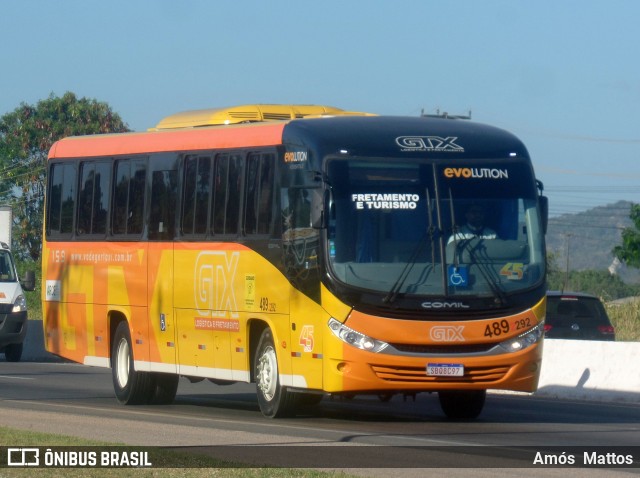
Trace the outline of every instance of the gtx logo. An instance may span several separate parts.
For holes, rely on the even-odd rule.
[[[226,318],[230,317],[234,318],[238,317],[234,283],[240,256],[240,252],[212,251],[203,251],[197,256],[194,273],[194,281],[195,303],[200,316],[205,317]]]
[[[396,142],[402,149],[402,151],[441,151],[464,152],[464,148],[454,142],[459,138],[455,137],[423,136],[402,136],[396,138]]]
[[[433,326],[430,331],[430,336],[431,340],[438,342],[446,342],[465,341],[463,334],[464,326]]]

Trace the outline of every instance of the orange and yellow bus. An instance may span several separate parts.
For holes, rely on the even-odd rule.
[[[436,392],[447,417],[473,419],[483,410],[487,388],[534,392],[540,372],[545,311],[545,232],[547,203],[523,143],[505,131],[466,120],[428,117],[383,117],[318,106],[250,105],[241,107],[187,112],[169,117],[147,132],[65,138],[55,144],[49,154],[43,254],[43,315],[47,351],[89,366],[111,367],[116,398],[124,404],[169,403],[175,398],[179,375],[218,383],[255,382],[260,410],[269,418],[293,413],[298,405],[315,401],[327,394],[378,394]]]

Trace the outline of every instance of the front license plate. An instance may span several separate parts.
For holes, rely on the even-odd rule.
[[[428,376],[451,376],[460,377],[464,375],[464,366],[461,364],[453,364],[431,363],[427,364],[426,372]]]

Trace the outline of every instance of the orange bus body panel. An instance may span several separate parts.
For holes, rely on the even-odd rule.
[[[127,155],[132,155],[176,151],[192,151],[225,148],[239,148],[269,146],[281,144],[282,140],[282,132],[286,123],[282,122],[272,124],[223,126],[169,131],[136,133],[95,135],[66,138],[55,143],[49,152],[49,159],[56,158],[70,158]]]

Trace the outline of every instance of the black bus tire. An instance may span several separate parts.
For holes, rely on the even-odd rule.
[[[177,392],[179,379],[179,375],[160,373],[152,373],[152,379],[154,386],[149,402],[150,404],[159,405],[165,405],[173,403]]]
[[[257,398],[260,409],[264,416],[271,418],[281,417],[291,415],[295,410],[295,394],[287,391],[286,387],[281,386],[279,378],[279,371],[275,346],[271,330],[267,327],[261,335],[256,352],[255,358],[254,369],[257,392]]]
[[[148,402],[153,392],[154,385],[151,374],[147,372],[135,372],[132,345],[128,323],[124,321],[117,326],[112,347],[111,361],[113,384],[116,397],[119,402],[126,405],[131,405],[144,404]]]
[[[472,420],[478,417],[483,409],[486,397],[486,390],[452,390],[448,391],[440,391],[438,394],[441,407],[446,416],[450,419],[463,421]]]

